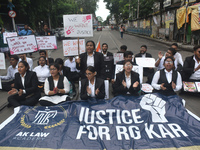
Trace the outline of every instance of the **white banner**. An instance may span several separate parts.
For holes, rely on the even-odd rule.
[[[21,54],[35,52],[38,50],[35,36],[33,35],[29,35],[27,36],[23,36],[13,37],[7,38],[8,46],[10,50],[10,54],[12,55]]]
[[[145,67],[154,68],[155,66],[155,59],[153,58],[147,58],[135,57],[136,61],[136,64],[140,66]]]
[[[132,70],[135,72],[137,72],[139,74],[140,82],[141,84],[143,81],[143,67],[139,66],[133,66]],[[116,78],[116,74],[122,71],[123,71],[123,65],[116,65],[115,68],[115,80]]]
[[[4,35],[3,36],[4,44],[7,44],[7,42],[6,38],[11,37],[13,37],[18,36],[17,32],[6,32],[2,34]]]
[[[123,60],[124,60],[124,53],[114,53],[114,64],[115,64],[120,61]]]
[[[64,56],[74,56],[78,55],[78,40],[76,39],[72,40],[63,40],[63,52]],[[79,48],[80,54],[85,52],[85,39],[79,39]]]
[[[64,28],[65,36],[66,37],[93,37],[93,29],[92,14],[85,14],[81,15],[80,14],[76,15],[63,15]]]
[[[6,69],[5,60],[5,58],[4,53],[0,53],[0,69]]]
[[[57,44],[56,37],[54,36],[37,36],[36,39],[38,47],[38,50],[50,50],[57,49]]]

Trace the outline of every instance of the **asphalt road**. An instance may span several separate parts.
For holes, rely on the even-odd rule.
[[[88,40],[93,40],[96,44],[99,40],[102,45],[102,43],[106,43],[108,44],[108,48],[110,52],[114,53],[118,51],[121,45],[127,45],[128,49],[129,50],[133,52],[135,54],[139,53],[140,46],[144,44],[147,45],[148,49],[148,53],[151,53],[154,58],[157,59],[157,55],[159,51],[162,51],[164,54],[169,46],[162,43],[157,42],[143,38],[125,34],[123,39],[120,38],[120,33],[116,31],[111,31],[107,29],[103,29],[103,31],[94,31],[94,37],[88,38],[86,38],[86,42]],[[198,97],[192,94],[188,95],[189,94],[181,94],[180,97],[182,97],[186,102],[186,108],[195,114],[200,117],[200,109],[198,108],[200,105],[200,101]],[[53,51],[52,50],[51,57],[55,59],[60,58],[67,59],[63,56],[62,41],[58,41],[58,49]],[[9,107],[4,107],[0,112],[0,123],[1,123],[13,113],[13,107],[7,108]],[[1,95],[0,102],[0,108],[2,108],[7,102],[7,96],[8,98],[7,92],[0,91],[0,97]],[[180,49],[180,53],[182,54],[183,59],[185,59],[185,57],[193,55],[193,53],[192,52],[184,51]],[[34,68],[36,65],[36,63],[39,56],[38,52],[33,54],[34,58],[33,57],[34,63]],[[0,75],[5,75],[6,71],[1,71]],[[111,89],[110,90],[110,98],[112,98]],[[75,100],[79,99],[78,95],[76,98],[75,96]],[[9,64],[9,62],[7,62],[7,67]]]

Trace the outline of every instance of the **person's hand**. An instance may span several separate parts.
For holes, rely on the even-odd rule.
[[[114,78],[113,80],[112,78],[111,83],[114,84],[115,80]]]
[[[176,88],[176,84],[172,81],[172,88],[175,89]]]
[[[81,60],[80,58],[76,58],[76,61],[75,59],[76,63],[80,64]]]
[[[158,55],[159,59],[162,59],[163,55],[161,51],[159,51]]]
[[[87,92],[90,96],[92,94],[91,87],[90,89],[88,85],[87,88]]]
[[[98,95],[100,91],[99,92],[99,88],[97,88],[95,92],[95,95]]]
[[[55,95],[56,94],[57,94],[59,90],[56,86],[53,90]]]
[[[12,88],[13,89],[9,91],[8,94],[11,95],[15,94],[19,91],[16,90],[18,89]]]
[[[110,80],[110,78],[107,78],[107,80]]]
[[[168,88],[164,87],[164,83],[163,82],[160,86],[162,90],[166,90]]]
[[[134,88],[138,87],[139,83],[137,80],[133,85],[133,89]]]
[[[20,96],[22,96],[23,92],[23,90],[21,89],[19,89],[18,94]]]
[[[14,84],[15,83],[11,84],[11,88],[14,88]]]
[[[122,84],[124,87],[125,89],[127,87],[126,83],[123,79]]]

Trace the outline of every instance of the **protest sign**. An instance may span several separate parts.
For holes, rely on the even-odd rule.
[[[37,36],[36,38],[38,49],[39,50],[50,50],[57,49],[57,44],[56,37],[54,36]]]
[[[136,59],[136,64],[140,66],[145,67],[154,68],[155,66],[155,59],[153,58],[147,58],[138,57],[134,58]]]
[[[63,15],[63,19],[64,27],[65,37],[93,37],[93,29],[92,14],[80,14],[76,15]]]
[[[5,60],[5,58],[4,53],[0,53],[0,69],[6,69]]]
[[[4,44],[7,44],[7,42],[6,38],[11,37],[19,36],[17,34],[17,32],[4,32],[3,34],[3,38]]]
[[[35,36],[33,35],[29,35],[27,36],[23,36],[13,37],[7,38],[8,46],[10,50],[10,54],[12,55],[21,54],[35,52],[38,50]]]
[[[187,82],[183,81],[183,87],[184,91],[189,92],[197,92],[197,89],[195,85],[195,82]]]
[[[142,83],[142,87],[141,90],[146,93],[152,93],[153,92],[153,88],[150,84],[146,83]]]
[[[63,40],[63,52],[64,56],[75,56],[85,52],[85,39],[79,39],[79,54],[78,51],[78,40],[76,39],[72,39],[74,40]]]
[[[119,61],[124,60],[124,53],[114,53],[114,64],[115,64]]]
[[[0,78],[0,89],[2,89],[2,85],[1,80]]]
[[[139,66],[133,66],[132,70],[135,72],[137,72],[139,74],[140,82],[141,84],[143,80],[143,67]],[[116,65],[115,68],[115,80],[116,78],[116,74],[122,71],[123,71],[123,65]]]

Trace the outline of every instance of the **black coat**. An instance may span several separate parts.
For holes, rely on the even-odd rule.
[[[95,92],[97,88],[98,88],[100,92],[98,93],[100,94],[96,95],[96,99],[104,99],[105,97],[105,87],[104,80],[100,78],[96,78],[95,85]],[[82,79],[81,82],[81,90],[80,97],[82,100],[86,100],[90,98],[91,98],[91,97],[87,95],[87,87],[89,86],[89,82],[87,78],[86,79]]]
[[[138,57],[142,57],[142,55],[143,54],[139,53],[135,55],[134,59],[135,64],[136,63],[136,59],[135,58]],[[148,58],[152,58],[152,55],[148,53],[146,53],[146,57]]]
[[[116,80],[114,84],[113,85],[113,90],[114,96],[121,95],[127,95],[127,92],[129,92],[131,96],[132,95],[137,96],[139,91],[140,91],[140,84],[139,85],[135,88],[133,88],[133,84],[137,81],[140,83],[140,79],[139,78],[139,74],[133,71],[131,71],[131,85],[129,89],[126,87],[125,89],[122,83],[123,79],[126,83],[125,72],[126,71],[121,71],[123,72],[119,72],[116,76]]]
[[[187,57],[186,58],[184,62],[183,69],[182,67],[183,71],[181,73],[183,81],[188,81],[190,77],[194,72],[195,62],[193,58],[194,56],[195,55]]]
[[[105,67],[104,70],[104,74],[105,78],[104,79],[110,78],[111,80],[113,77],[115,65],[114,67],[114,61],[113,54],[111,52],[107,52],[107,56],[104,56],[104,63]]]

